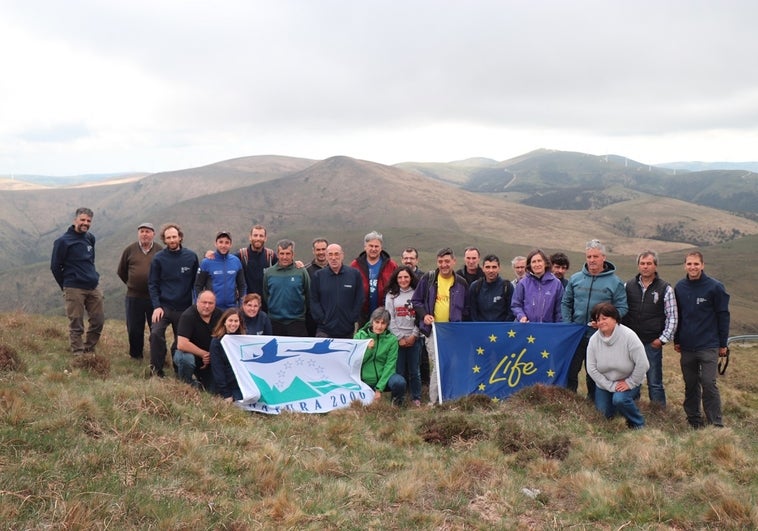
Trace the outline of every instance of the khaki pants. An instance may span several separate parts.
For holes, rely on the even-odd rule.
[[[65,308],[69,323],[69,331],[71,351],[76,354],[84,352],[93,352],[100,338],[104,323],[103,294],[99,287],[91,290],[67,287],[64,290]],[[88,318],[88,327],[83,342],[84,328],[84,315],[86,311]]]

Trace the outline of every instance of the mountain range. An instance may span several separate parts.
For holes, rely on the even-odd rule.
[[[392,166],[340,156],[319,160],[279,156],[242,157],[196,168],[151,174],[118,174],[67,186],[18,187],[18,180],[0,180],[0,312],[18,309],[34,313],[62,313],[62,297],[48,269],[52,241],[67,229],[78,206],[87,206],[96,211],[91,230],[97,237],[97,264],[106,298],[107,316],[123,319],[123,286],[114,273],[122,249],[136,238],[136,225],[147,220],[158,226],[171,220],[183,225],[186,246],[200,254],[211,248],[217,230],[231,230],[235,247],[244,247],[251,224],[263,223],[269,231],[269,247],[283,236],[295,240],[297,258],[311,260],[310,241],[318,235],[343,244],[348,260],[361,251],[363,234],[375,229],[385,234],[385,248],[396,258],[404,246],[418,247],[423,265],[432,268],[437,248],[449,245],[462,254],[464,246],[478,245],[483,253],[495,252],[502,259],[504,276],[510,276],[509,258],[535,247],[568,251],[574,272],[581,266],[585,240],[596,238],[605,241],[623,279],[635,274],[634,257],[641,249],[654,248],[661,254],[661,274],[671,282],[682,276],[683,251],[700,246],[706,255],[707,270],[725,282],[733,295],[734,328],[744,332],[758,329],[758,312],[751,307],[758,294],[755,259],[738,260],[754,255],[758,238],[758,175],[744,170],[677,171],[646,165],[618,156],[599,156],[550,150],[539,150],[505,161],[476,158],[446,163],[404,163]]]

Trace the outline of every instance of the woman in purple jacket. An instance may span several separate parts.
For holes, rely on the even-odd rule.
[[[515,320],[519,322],[561,322],[561,301],[564,290],[562,283],[549,271],[550,263],[546,254],[541,249],[534,249],[527,257],[527,275],[517,283],[511,304],[511,309],[515,316]]]

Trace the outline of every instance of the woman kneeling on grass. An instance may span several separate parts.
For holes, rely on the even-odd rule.
[[[382,391],[390,390],[392,395],[392,403],[397,406],[402,404],[406,389],[406,381],[402,376],[396,373],[398,350],[398,339],[387,329],[391,319],[389,312],[383,308],[377,308],[371,315],[368,323],[354,335],[354,339],[370,339],[361,367],[361,380],[371,387],[375,392],[375,400],[380,400]]]
[[[242,399],[242,394],[230,363],[221,344],[221,340],[225,334],[235,334],[240,335],[245,333],[245,327],[241,320],[239,310],[233,308],[225,311],[220,318],[213,332],[213,338],[210,345],[210,362],[216,386],[216,392],[223,397],[226,401],[231,402]]]
[[[598,329],[590,338],[588,343],[586,365],[587,372],[597,385],[595,397],[595,405],[608,419],[612,418],[617,412],[626,418],[628,428],[638,429],[644,427],[644,419],[635,401],[639,394],[641,384],[645,378],[649,365],[643,344],[634,331],[620,323],[620,314],[613,304],[606,302],[596,304],[591,313],[593,325]]]

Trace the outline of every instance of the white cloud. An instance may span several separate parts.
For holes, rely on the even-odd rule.
[[[598,153],[613,152],[648,162],[678,159],[742,160],[758,158],[754,147],[758,128],[758,71],[752,67],[758,47],[755,25],[758,7],[754,2],[548,1],[413,1],[392,3],[376,1],[188,1],[128,2],[28,0],[24,3],[0,2],[0,64],[6,81],[0,88],[0,173],[63,173],[141,169],[153,171],[213,162],[222,158],[268,153],[319,158],[342,153],[378,161],[433,160],[486,156],[501,160],[541,147]]]

